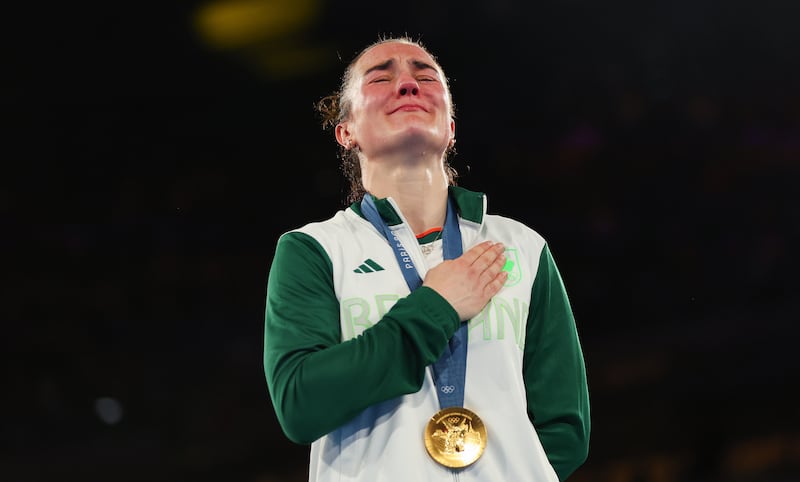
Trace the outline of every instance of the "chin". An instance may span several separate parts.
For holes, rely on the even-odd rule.
[[[398,133],[398,137],[402,138],[405,143],[407,143],[433,146],[442,145],[445,149],[449,141],[449,132],[442,132],[438,129],[432,129],[429,124],[422,126],[415,125],[407,126]]]

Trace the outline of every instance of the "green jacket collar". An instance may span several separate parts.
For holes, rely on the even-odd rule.
[[[482,221],[484,213],[484,193],[468,190],[464,188],[456,186],[449,186],[449,196],[455,200],[459,216],[465,220],[480,224]],[[381,216],[390,227],[401,223],[401,218],[387,198],[377,198],[373,196],[376,207]],[[350,205],[350,208],[363,218],[365,218],[360,208],[360,202],[355,202]]]

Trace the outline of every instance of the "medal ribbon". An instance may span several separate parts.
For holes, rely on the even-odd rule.
[[[441,356],[432,366],[440,408],[463,406],[465,385],[468,333],[467,323],[462,323],[451,339]],[[401,270],[409,288],[412,292],[421,285],[422,281],[410,256],[400,240],[382,219],[371,196],[368,192],[361,201],[361,211],[378,231],[382,233],[392,247]],[[443,248],[443,256],[444,260],[455,259],[463,253],[462,241],[454,201],[448,197],[447,211],[442,234]]]

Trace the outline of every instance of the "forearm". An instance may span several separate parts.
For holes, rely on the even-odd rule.
[[[380,320],[353,339],[342,341],[339,302],[334,292],[331,263],[321,246],[312,238],[304,234],[294,233],[279,240],[268,281],[265,322],[264,369],[272,401],[280,423],[289,438],[299,443],[309,443],[346,422],[365,408],[378,402],[417,391],[424,380],[425,367],[435,361],[459,325],[458,315],[445,299],[429,288],[422,287],[398,301]]]
[[[343,424],[366,408],[376,403],[419,390],[424,379],[426,366],[434,362],[458,325],[457,313],[431,289],[421,288],[398,302],[380,321],[356,338],[328,346],[294,350],[288,347],[269,347],[273,354],[283,353],[274,363],[270,363],[269,379],[273,401],[280,422],[289,438],[299,443],[309,443]],[[418,307],[427,306],[424,314]]]

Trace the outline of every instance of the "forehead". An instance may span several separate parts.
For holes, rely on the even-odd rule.
[[[432,66],[442,75],[442,70],[436,61],[423,49],[416,45],[399,42],[389,42],[370,47],[358,60],[355,65],[355,70],[359,75],[363,75],[367,70],[377,65],[383,64],[388,61],[393,61],[400,64],[404,64],[408,62],[420,62]]]

